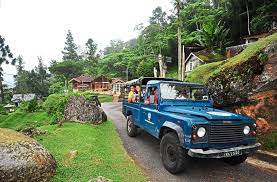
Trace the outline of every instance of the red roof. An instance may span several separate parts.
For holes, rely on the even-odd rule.
[[[75,81],[80,83],[84,82],[88,83],[93,82],[93,78],[92,78],[89,76],[81,75],[81,76],[74,78],[71,79],[70,82],[74,80]]]

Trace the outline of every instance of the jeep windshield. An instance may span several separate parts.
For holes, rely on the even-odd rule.
[[[162,83],[160,84],[161,94],[161,99],[164,100],[172,100],[185,101],[189,100],[196,101],[207,101],[208,99],[208,95],[206,89],[201,85],[196,85],[184,83]]]

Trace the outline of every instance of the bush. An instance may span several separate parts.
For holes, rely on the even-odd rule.
[[[0,115],[7,115],[8,114],[6,110],[3,106],[4,105],[0,105]]]
[[[55,123],[59,121],[63,120],[64,108],[66,103],[67,103],[69,97],[70,97],[69,93],[68,95],[64,94],[52,94],[50,95],[49,95],[43,105],[43,106],[45,110],[48,114],[49,115],[51,115],[51,119],[53,123]]]
[[[49,91],[50,94],[59,93],[64,93],[64,90],[66,90],[66,87],[65,87],[63,82],[56,82],[54,83],[50,86]]]
[[[39,109],[38,102],[38,100],[36,99],[34,99],[30,101],[25,101],[21,103],[20,104],[19,109],[24,112],[34,112]]]

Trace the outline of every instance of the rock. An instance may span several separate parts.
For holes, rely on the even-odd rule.
[[[262,132],[260,133],[265,133],[271,129],[270,125],[269,125],[268,121],[267,121],[263,118],[257,118],[256,121],[257,127],[258,125],[258,131]]]
[[[238,113],[246,115],[255,119],[258,127],[258,132],[264,133],[273,128],[277,126],[277,91],[273,90],[270,91],[260,92],[252,95],[252,96],[248,98],[252,101],[250,101],[246,104],[242,106],[240,106],[234,107],[234,111]]]
[[[90,182],[112,182],[112,180],[108,179],[104,178],[106,177],[99,176],[98,178],[87,181]]]
[[[46,131],[43,131],[37,128],[32,127],[28,127],[26,128],[25,128],[21,130],[20,129],[20,133],[21,133],[30,137],[32,137],[36,135],[41,135],[46,134]]]
[[[275,41],[266,46],[264,49],[253,55],[248,59],[234,66],[228,67],[223,70],[218,74],[211,76],[207,82],[209,92],[214,102],[215,106],[231,111],[250,116],[256,120],[260,132],[267,132],[269,129],[277,127],[277,41]]]
[[[66,154],[67,158],[72,159],[76,158],[77,154],[78,156],[78,151],[76,150],[72,150],[70,151]]]
[[[56,166],[56,162],[52,155],[41,145],[33,139],[20,133],[10,129],[4,129],[0,128],[0,181],[10,182],[17,181],[50,181],[54,174]]]
[[[89,100],[82,96],[72,96],[69,100],[65,107],[64,114],[64,116],[65,120],[86,123],[95,124],[99,124],[107,120],[107,117],[104,111],[100,108],[98,103],[93,100]]]

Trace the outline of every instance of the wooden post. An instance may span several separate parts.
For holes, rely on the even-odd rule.
[[[155,78],[158,77],[157,74],[157,70],[155,66],[154,69],[154,76]]]
[[[181,73],[182,79],[180,80],[184,81],[185,75],[185,47],[183,44],[182,49],[182,75]]]
[[[164,68],[163,63],[163,58],[161,54],[159,54],[158,57],[159,66],[160,72],[160,76],[159,77],[163,78],[164,76],[164,74],[163,71],[164,73],[163,66]]]

